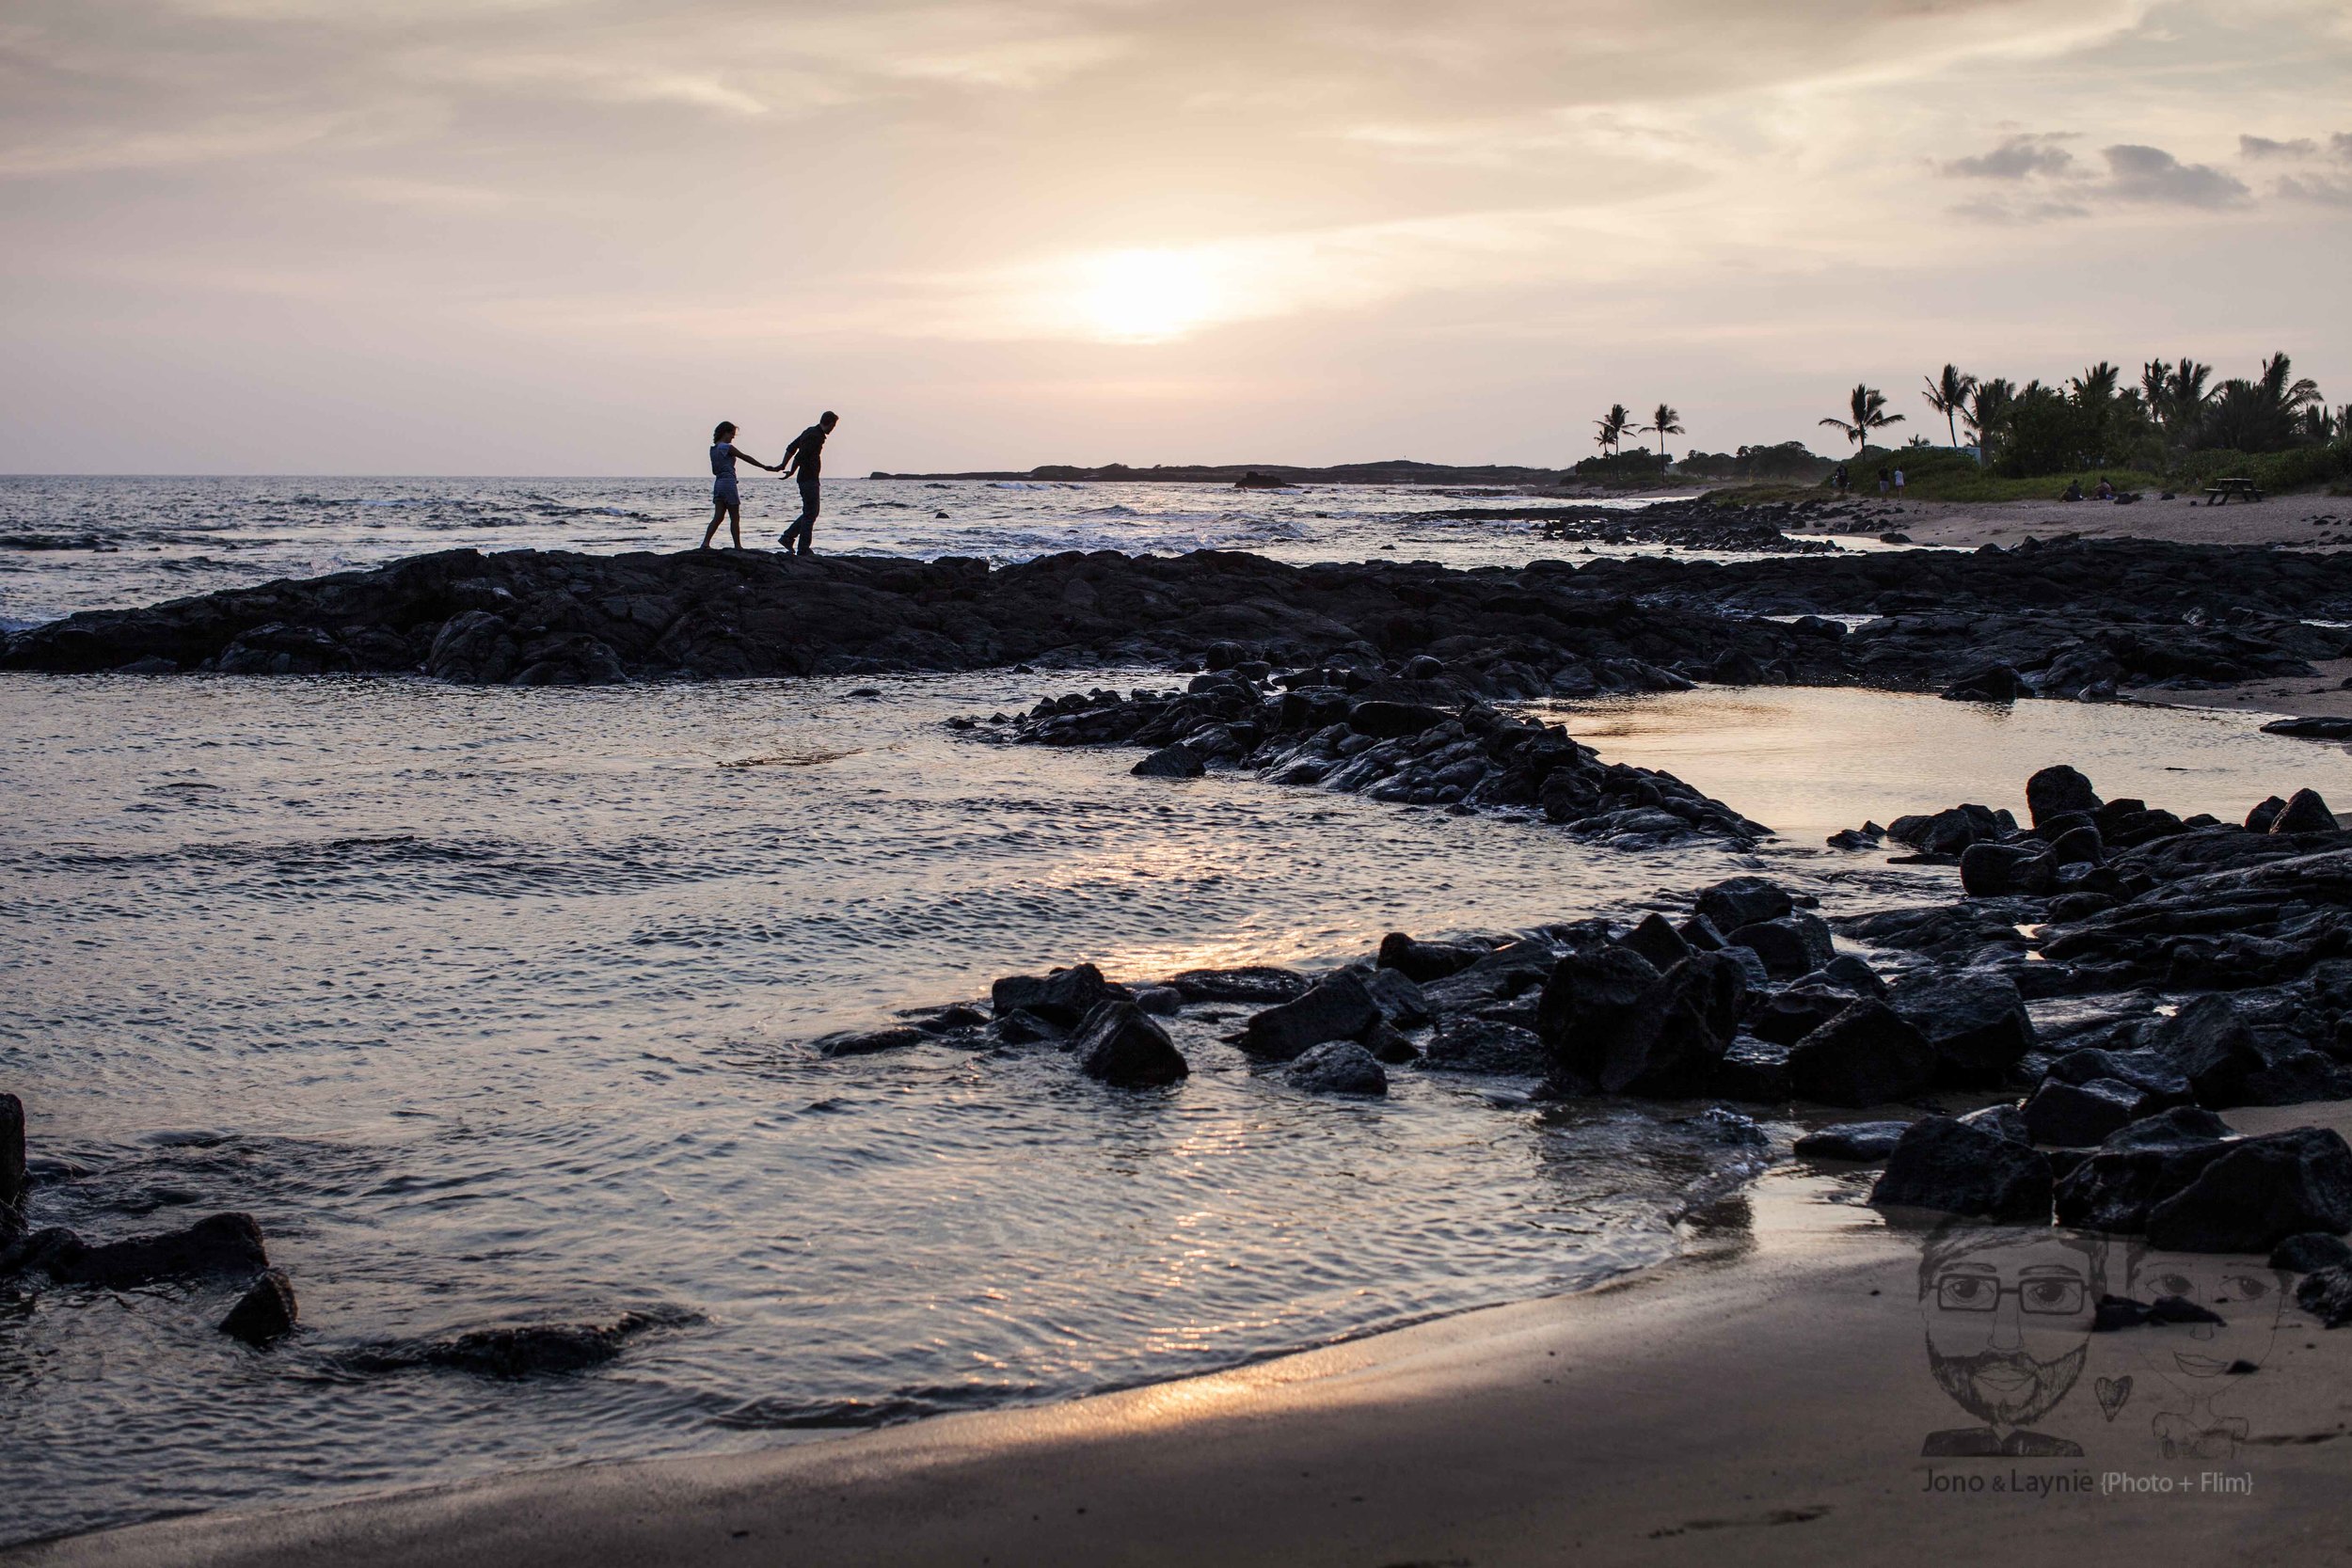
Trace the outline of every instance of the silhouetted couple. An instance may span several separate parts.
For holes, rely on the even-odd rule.
[[[713,483],[713,514],[701,546],[707,549],[722,521],[728,523],[734,546],[742,547],[736,463],[739,460],[763,469],[797,478],[803,504],[801,515],[779,538],[787,554],[796,550],[803,555],[813,553],[813,527],[820,507],[821,453],[825,440],[838,423],[837,413],[827,411],[789,443],[779,464],[765,464],[734,447],[735,424],[723,421],[714,430],[709,454]]]

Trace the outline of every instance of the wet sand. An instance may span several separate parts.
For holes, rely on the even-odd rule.
[[[2289,1309],[2273,1337],[2251,1316],[2260,1372],[2232,1380],[2212,1413],[2244,1419],[2243,1439],[2200,1457],[2165,1457],[2153,1433],[2173,1396],[2156,1368],[2168,1329],[2090,1336],[2082,1377],[2036,1430],[2083,1449],[2078,1458],[1922,1458],[1925,1434],[1972,1424],[1930,1375],[1917,1295],[1917,1237],[1851,1203],[1858,1182],[1795,1170],[1712,1211],[1691,1259],[1596,1291],[1483,1311],[1227,1373],[1031,1410],[985,1413],[760,1454],[560,1470],[307,1511],[196,1517],[1,1553],[23,1564],[365,1564],[1158,1563],[1883,1562],[1962,1550],[2018,1560],[2310,1560],[2342,1552],[2341,1483],[2352,1434],[2352,1335],[2319,1332]],[[2232,1113],[2241,1131],[2352,1123],[2352,1103]]]
[[[1919,546],[1973,548],[1987,543],[2012,546],[2026,538],[2075,533],[2095,538],[2133,538],[2180,543],[2322,547],[2352,543],[2352,498],[2314,494],[2270,496],[2260,501],[2207,506],[2201,495],[2164,502],[2151,493],[2140,502],[2125,505],[2089,500],[2074,503],[2052,501],[1966,502],[1904,501],[1873,517],[1875,531],[1906,532]],[[1876,497],[1864,498],[1877,508]]]

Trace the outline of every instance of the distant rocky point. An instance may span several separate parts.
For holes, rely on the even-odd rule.
[[[1252,487],[1291,486],[1309,483],[1503,486],[1522,489],[1555,487],[1574,478],[1568,470],[1508,466],[1462,467],[1397,459],[1316,467],[1264,464],[1171,465],[1134,467],[1119,463],[1097,466],[1047,465],[1025,470],[921,473],[872,472],[870,479],[942,481],[1186,483],[1235,484],[1247,480]]]

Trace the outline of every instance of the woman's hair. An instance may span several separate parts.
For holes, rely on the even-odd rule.
[[[736,432],[737,426],[731,421],[722,421],[714,427],[712,437],[713,444],[728,441]]]

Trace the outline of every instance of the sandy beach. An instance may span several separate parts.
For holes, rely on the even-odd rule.
[[[2156,1436],[2185,1399],[2161,1362],[2187,1330],[2144,1329],[2091,1336],[2078,1379],[2037,1429],[2074,1453],[2041,1458],[1922,1457],[1923,1442],[1970,1424],[1930,1374],[1918,1295],[1922,1237],[1858,1205],[1864,1179],[1802,1168],[1778,1172],[1694,1221],[1691,1256],[1601,1290],[1460,1316],[1220,1374],[1035,1409],[951,1418],[767,1453],[540,1472],[325,1508],[171,1521],[19,1549],[0,1560],[28,1565],[501,1564],[931,1563],[1420,1563],[1887,1561],[1960,1546],[2042,1560],[2097,1537],[2099,1560],[2321,1560],[2340,1552],[2341,1442],[2352,1441],[2352,1337],[2317,1331],[2289,1307],[2233,1324],[2232,1352],[2261,1367],[2212,1401],[2205,1451],[2167,1453]],[[2232,1113],[2241,1132],[2352,1123],[2352,1103]],[[2049,1231],[2018,1232],[2023,1246],[2062,1245]],[[2116,1242],[2106,1260],[2111,1289],[2124,1265]]]
[[[1883,504],[1883,531],[1905,532],[1920,546],[1972,548],[1990,543],[2010,546],[2029,538],[2055,538],[2068,533],[2105,539],[2137,538],[2172,543],[2333,547],[2352,542],[2352,498],[2297,493],[2209,507],[2200,496],[2160,501],[2153,495],[2127,506],[2091,500],[2071,503],[2053,501],[1957,502],[1917,500],[1885,504],[1864,497],[1874,508]]]

